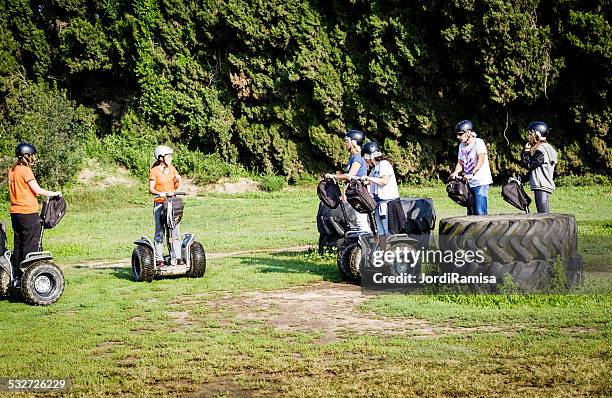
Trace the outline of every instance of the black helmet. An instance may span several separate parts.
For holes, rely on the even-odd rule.
[[[365,137],[364,133],[362,131],[358,130],[350,130],[346,132],[344,137],[346,138],[350,138],[352,140],[357,142],[357,145],[361,145]]]
[[[467,120],[463,120],[456,124],[454,132],[456,133],[461,132],[465,132],[469,130],[473,131],[473,124],[471,121]]]
[[[374,141],[370,141],[363,145],[361,150],[361,154],[362,156],[366,156],[367,155],[369,157],[375,153],[378,152],[380,153],[380,149],[379,145],[375,142]]]
[[[541,121],[535,121],[530,123],[528,127],[528,131],[534,131],[539,132],[540,137],[547,137],[547,136],[549,132],[549,127],[545,122]]]
[[[37,151],[33,144],[26,142],[22,142],[16,146],[15,153],[18,158],[22,158],[24,155],[29,154],[36,154]]]

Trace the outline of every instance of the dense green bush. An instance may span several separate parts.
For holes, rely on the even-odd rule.
[[[50,88],[44,83],[24,83],[16,90],[12,90],[5,98],[5,109],[0,115],[1,140],[0,155],[3,171],[15,160],[14,149],[19,142],[25,141],[33,143],[37,149],[37,160],[33,169],[39,183],[49,189],[56,189],[74,181],[83,164],[84,151],[83,147],[85,142],[95,135],[95,117],[92,111],[67,99],[65,92]],[[2,184],[6,184],[6,176],[4,172],[0,178]]]
[[[286,185],[286,179],[282,177],[273,175],[264,175],[258,178],[260,185],[260,189],[267,192],[274,192],[282,190]]]
[[[300,175],[337,168],[347,160],[339,137],[348,128],[360,128],[385,147],[403,180],[446,176],[456,158],[456,144],[451,128],[460,119],[473,119],[479,136],[487,141],[493,174],[505,175],[523,171],[518,154],[525,139],[525,128],[532,119],[544,119],[552,126],[551,141],[560,152],[559,174],[594,172],[607,173],[612,169],[612,100],[612,46],[611,8],[607,1],[563,0],[552,2],[537,0],[376,1],[332,0],[324,3],[300,0],[206,0],[199,2],[168,0],[34,2],[15,0],[0,2],[0,95],[15,89],[16,79],[56,81],[79,103],[99,112],[99,137],[109,147],[137,144],[133,152],[110,154],[139,174],[145,171],[148,159],[138,151],[150,149],[149,133],[159,142],[179,143],[204,154],[217,154],[226,164],[217,172],[192,160],[190,168],[203,170],[201,176],[232,174],[230,165],[240,164],[259,173],[284,175],[294,182]]]

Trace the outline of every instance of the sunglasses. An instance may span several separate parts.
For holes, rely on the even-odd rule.
[[[463,136],[466,132],[464,131],[462,132],[458,132],[457,135],[459,137]]]

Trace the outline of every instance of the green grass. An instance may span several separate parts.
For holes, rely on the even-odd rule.
[[[128,258],[135,238],[152,232],[150,198],[141,191],[115,187],[104,191],[84,190],[68,193],[69,213],[57,228],[46,232],[46,248],[54,251],[58,263],[78,265],[64,268],[67,286],[61,300],[49,307],[31,307],[17,300],[0,301],[0,376],[35,377],[69,377],[73,384],[70,396],[89,397],[132,396],[250,396],[467,396],[608,396],[612,388],[612,280],[609,274],[587,274],[586,283],[578,292],[569,295],[497,296],[467,295],[369,295],[358,309],[372,319],[422,321],[439,331],[430,335],[360,333],[359,329],[343,331],[335,340],[325,340],[322,330],[277,330],[264,321],[242,317],[235,305],[250,305],[248,292],[283,289],[292,286],[308,286],[321,281],[338,283],[340,279],[333,256],[320,257],[314,253],[246,255],[209,260],[207,274],[201,279],[170,278],[147,283],[132,283],[128,269],[91,269],[77,266],[83,261]],[[318,202],[312,186],[276,192],[237,195],[209,194],[188,201],[182,230],[195,232],[210,253],[316,244],[317,235],[314,219]],[[609,270],[612,211],[610,187],[562,187],[554,194],[551,206],[556,211],[576,214],[588,268],[593,271]],[[403,196],[433,197],[439,219],[465,213],[445,196],[443,188],[402,188]],[[502,200],[496,187],[490,194],[490,212],[516,212]]]
[[[281,192],[259,192],[235,195],[214,193],[205,194],[197,198],[187,198],[185,214],[181,226],[182,232],[192,232],[204,245],[207,252],[229,252],[247,250],[277,248],[316,244],[318,239],[315,220],[318,202],[314,186],[288,189]],[[134,241],[143,235],[153,236],[152,202],[144,186],[129,188],[115,186],[105,190],[81,188],[66,194],[69,207],[66,217],[58,227],[45,232],[45,250],[51,250],[59,263],[77,264],[86,261],[124,259],[130,256]],[[575,214],[578,222],[581,253],[585,254],[587,266],[599,270],[611,269],[605,260],[612,258],[612,187],[560,187],[551,198],[551,209],[556,212]],[[447,197],[443,186],[431,187],[410,187],[402,186],[401,191],[402,196],[433,197],[438,220],[447,217],[465,214],[465,209],[456,205]],[[489,208],[491,213],[515,213],[518,211],[501,199],[500,187],[492,187],[489,196]],[[6,209],[2,209],[0,220],[9,220]]]

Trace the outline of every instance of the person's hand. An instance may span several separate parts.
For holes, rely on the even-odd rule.
[[[165,192],[160,192],[158,196],[162,198],[163,198],[167,197],[167,193]]]
[[[527,142],[524,147],[524,151],[529,151],[531,148],[531,144],[528,142]]]
[[[53,192],[51,196],[57,196],[61,197],[62,196],[62,192],[60,191],[55,191],[57,192]]]
[[[176,175],[174,178],[175,181],[180,182],[182,179],[180,175]]]
[[[454,179],[458,177],[458,173],[457,172],[453,172],[449,177],[449,179]]]
[[[335,175],[334,174],[326,173],[324,177],[327,179],[335,178],[334,177]]]
[[[473,175],[471,174],[468,174],[464,175],[465,180],[468,181],[472,179],[473,177]]]

